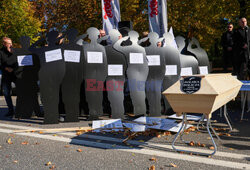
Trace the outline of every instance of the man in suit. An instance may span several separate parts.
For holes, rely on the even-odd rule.
[[[222,37],[221,38],[221,42],[223,49],[223,58],[224,72],[227,72],[227,69],[230,64],[233,64],[233,68],[235,72],[235,68],[234,65],[232,61],[233,57],[233,24],[231,23],[230,22],[227,26],[227,31],[223,33]]]
[[[249,79],[249,72],[250,68],[249,59],[249,53],[250,37],[250,33],[249,28],[247,25],[247,19],[243,17],[239,19],[239,26],[240,26],[235,32],[233,36],[234,50],[235,48],[234,55],[234,61],[236,64],[236,72],[238,79],[242,80],[246,80]]]

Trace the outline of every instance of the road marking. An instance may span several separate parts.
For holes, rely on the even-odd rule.
[[[173,159],[182,160],[193,162],[219,166],[238,169],[250,169],[250,164],[249,164],[234,162],[227,161],[215,159],[188,155],[176,153],[164,151],[159,151],[141,148],[132,148],[125,146],[115,145],[104,143],[90,141],[75,139],[68,138],[49,135],[40,134],[32,133],[16,133],[16,135],[25,136],[44,139],[49,139],[49,140],[65,142],[72,144],[84,145],[94,147],[106,149],[112,149],[127,152],[137,153],[147,155],[152,155],[167,158]],[[4,129],[0,128],[0,132],[5,133],[12,133],[13,131],[14,130]]]
[[[123,139],[114,138],[110,137],[101,136],[89,134],[84,134],[77,136],[76,133],[70,132],[64,133],[66,132],[61,132],[59,133],[55,133],[57,134],[73,137],[86,138],[88,138],[98,140],[102,140],[120,143],[122,143]],[[137,145],[154,148],[157,147],[160,149],[160,148],[171,149],[172,151],[172,147],[171,145],[163,144],[158,144],[150,142],[141,142],[133,140],[129,140],[127,143],[134,145]],[[245,160],[250,157],[250,155],[240,154],[225,152],[217,151],[215,155],[214,156],[224,157],[229,158],[237,159],[241,159]],[[0,123],[0,127],[4,127],[8,128],[19,129],[30,130],[35,128],[36,129],[41,129],[42,131],[42,128],[31,127],[15,125],[7,124]],[[197,148],[185,147],[181,146],[177,146],[177,148],[184,150],[189,150],[193,152],[200,152],[207,153],[211,153],[211,150],[206,150]],[[55,134],[53,131],[52,134]]]

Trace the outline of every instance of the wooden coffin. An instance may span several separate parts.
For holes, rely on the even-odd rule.
[[[202,113],[208,116],[213,112],[230,101],[235,99],[242,85],[242,83],[230,74],[209,74],[207,75],[194,75],[194,77],[201,77],[200,85],[200,89],[192,94],[188,94],[181,89],[181,85],[185,77],[183,77],[173,85],[163,92],[171,106],[174,111],[179,115],[184,112],[189,113]]]

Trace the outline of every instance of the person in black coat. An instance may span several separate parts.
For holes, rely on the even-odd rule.
[[[229,71],[227,70],[228,66],[232,64],[233,66],[233,70],[235,70],[235,67],[233,61],[232,63],[233,55],[233,24],[231,23],[230,22],[227,26],[227,31],[223,33],[223,34],[221,38],[221,42],[223,49],[223,60],[224,72],[225,72]]]
[[[3,46],[0,51],[0,68],[2,72],[2,88],[4,97],[8,107],[8,113],[4,116],[12,117],[14,114],[14,109],[11,97],[11,83],[14,82],[15,82],[16,78],[14,72],[13,73],[13,68],[14,66],[7,63],[9,59],[13,54],[12,44],[12,40],[11,39],[7,37],[3,37],[2,42],[3,42]]]
[[[237,78],[241,80],[246,80],[248,79],[249,69],[250,69],[249,64],[249,54],[250,36],[249,28],[247,25],[247,21],[245,17],[239,19],[239,26],[240,26],[235,32],[233,36],[234,46],[233,48],[235,48],[234,55],[234,61],[236,64],[236,70]]]

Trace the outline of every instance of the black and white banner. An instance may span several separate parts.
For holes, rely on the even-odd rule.
[[[168,28],[167,23],[167,4],[166,0],[148,0],[148,6],[149,24],[149,28],[150,32],[154,32],[158,33],[161,38],[166,31],[167,33]]]
[[[103,28],[106,32],[106,34],[108,34],[110,30],[114,29],[118,29],[118,23],[120,20],[120,7],[119,0],[102,0],[102,10],[103,24]]]

